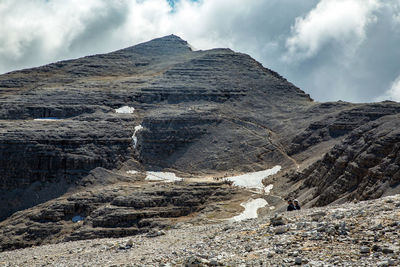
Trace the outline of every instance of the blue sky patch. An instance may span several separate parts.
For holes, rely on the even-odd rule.
[[[170,6],[174,8],[176,3],[180,1],[181,0],[167,0],[167,2],[168,2]],[[193,2],[197,2],[200,0],[189,0]]]

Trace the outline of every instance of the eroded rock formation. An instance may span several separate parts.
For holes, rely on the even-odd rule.
[[[336,201],[344,202],[356,199],[361,200],[374,199],[386,195],[400,193],[400,173],[399,162],[400,135],[399,128],[400,124],[399,115],[385,117],[368,123],[359,127],[346,137],[340,144],[336,145],[320,160],[310,166],[302,172],[292,177],[296,180],[305,180],[302,189],[305,190],[314,189],[311,199],[314,204],[320,206],[329,204]]]

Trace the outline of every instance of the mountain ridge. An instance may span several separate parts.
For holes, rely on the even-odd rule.
[[[250,56],[227,49],[193,51],[187,42],[176,36],[171,35],[113,52],[55,63],[44,66],[0,75],[0,207],[0,231],[4,237],[0,241],[1,250],[49,242],[39,230],[43,227],[58,237],[57,242],[68,236],[62,229],[76,232],[88,230],[84,236],[90,238],[146,232],[155,227],[167,227],[177,217],[208,215],[207,207],[225,201],[233,203],[249,193],[237,187],[227,195],[214,196],[208,190],[198,189],[201,196],[196,209],[191,210],[189,203],[165,213],[155,204],[146,204],[134,220],[129,214],[136,214],[138,198],[122,207],[112,201],[152,186],[163,195],[168,203],[174,188],[145,181],[146,171],[174,171],[187,179],[183,187],[199,188],[203,186],[189,181],[204,180],[217,192],[222,192],[227,185],[210,183],[209,177],[218,177],[264,170],[279,165],[283,168],[278,174],[267,178],[265,183],[274,185],[271,196],[260,196],[276,203],[277,212],[286,204],[278,199],[297,197],[307,206],[328,204],[338,200],[367,199],[396,193],[399,182],[396,177],[382,178],[373,168],[384,168],[385,158],[375,154],[376,165],[362,165],[358,158],[349,158],[349,164],[356,164],[363,174],[354,181],[352,175],[344,175],[339,163],[335,168],[334,156],[340,145],[362,151],[379,143],[380,135],[397,122],[400,104],[392,102],[357,104],[342,102],[315,103],[310,96],[277,73],[264,67]],[[105,205],[113,206],[113,216],[105,229],[93,221],[101,220]],[[356,132],[364,126],[368,128],[365,134],[372,137],[364,146],[354,146],[351,140],[361,135]],[[72,215],[81,215],[88,219],[82,229],[77,229],[70,220]],[[380,190],[382,194],[351,194],[355,183],[362,190]],[[88,195],[92,202],[88,201],[83,208],[72,195]],[[118,113],[117,109],[123,107],[135,108],[131,113]],[[388,146],[397,142],[395,130],[392,139],[385,141]],[[333,187],[325,186],[323,180],[335,179]],[[380,132],[376,133],[364,125],[376,125]],[[326,176],[326,169],[331,169],[335,174]],[[395,161],[392,167],[397,172],[399,167]],[[241,207],[232,208],[232,216]],[[182,194],[191,195],[188,191],[182,190]],[[114,223],[122,227],[108,227]],[[137,171],[133,176],[127,171]],[[380,182],[384,178],[389,185]],[[351,185],[341,188],[342,183]],[[154,218],[161,215],[162,221]]]

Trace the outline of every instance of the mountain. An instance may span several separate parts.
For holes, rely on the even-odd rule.
[[[241,208],[228,203],[240,203],[249,193],[226,182],[210,179],[269,169],[277,165],[283,167],[279,173],[264,180],[266,184],[274,184],[272,195],[266,197],[270,203],[276,203],[277,211],[283,204],[280,198],[297,197],[308,206],[321,205],[358,199],[371,199],[399,192],[397,144],[400,104],[393,102],[358,104],[343,102],[319,103],[277,73],[264,67],[249,56],[225,48],[194,52],[187,42],[176,36],[171,35],[110,53],[59,62],[40,67],[12,72],[0,76],[0,218],[0,249],[9,249],[69,240],[130,235],[172,226],[182,220],[206,224],[214,212],[232,207],[232,215]],[[145,179],[148,171],[172,172],[186,180],[173,183],[152,183]],[[71,222],[76,216],[84,218],[83,223]]]

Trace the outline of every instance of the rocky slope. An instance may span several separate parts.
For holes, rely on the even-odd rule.
[[[263,196],[277,211],[285,205],[283,198],[295,197],[308,206],[318,206],[355,199],[371,199],[399,192],[397,142],[400,104],[393,102],[358,104],[343,102],[319,103],[275,72],[264,67],[249,56],[225,48],[193,52],[186,41],[171,35],[107,54],[90,56],[0,75],[0,216],[0,250],[69,240],[130,235],[173,226],[177,221],[211,217],[217,221],[237,214],[241,208],[239,204],[254,193],[217,182],[211,178],[264,170],[280,164],[283,168],[277,175],[266,177],[265,185],[274,185],[270,196]],[[146,171],[171,171],[186,179],[181,184],[152,183],[146,180]],[[229,211],[222,216],[215,215],[215,211],[228,206]],[[84,217],[82,225],[71,223],[74,216]]]
[[[398,221],[400,202],[400,197],[397,195],[375,200],[290,212],[285,212],[256,219],[233,223],[229,222],[199,226],[192,226],[188,224],[177,224],[174,229],[116,239],[102,239],[68,242],[23,249],[0,253],[0,266],[158,266],[311,266],[400,266],[400,245],[399,241],[400,225]]]
[[[399,128],[400,124],[399,115],[387,116],[359,127],[355,130],[339,144],[335,146],[320,160],[310,166],[302,172],[295,175],[292,179],[297,180],[304,181],[302,187],[294,193],[301,195],[302,189],[306,191],[311,203],[318,205],[326,205],[336,201],[344,202],[354,199],[359,199],[364,200],[378,198],[385,195],[396,194],[400,193],[400,182],[399,153],[400,135]],[[310,195],[310,187],[315,191]]]

